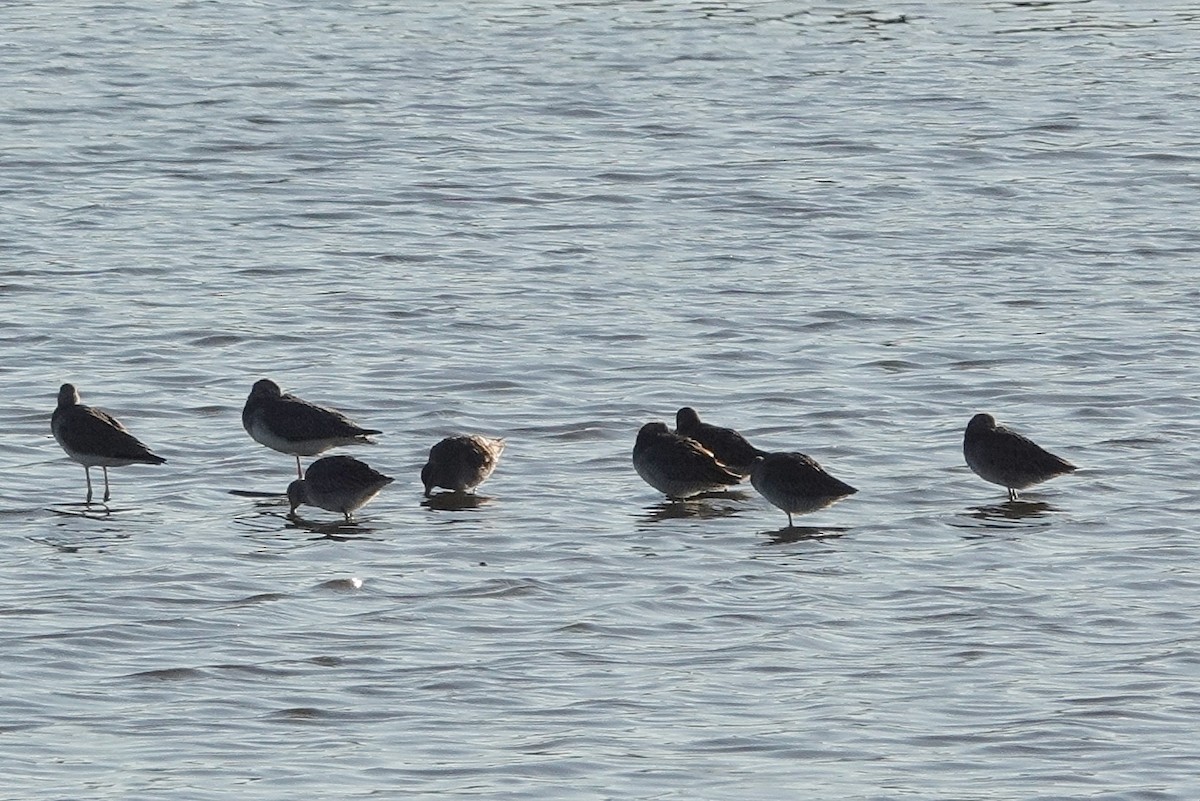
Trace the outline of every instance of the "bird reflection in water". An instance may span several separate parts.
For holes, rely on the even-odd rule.
[[[639,518],[644,522],[653,523],[676,519],[714,519],[734,516],[741,512],[742,507],[720,503],[716,501],[737,501],[745,499],[745,493],[733,491],[707,493],[680,500],[667,500],[645,507],[645,513]]]
[[[848,529],[840,527],[786,526],[778,530],[764,533],[768,538],[766,542],[760,543],[764,546],[784,545],[808,541],[823,541],[829,539],[835,539],[844,536]]]
[[[257,492],[230,492],[241,496],[255,498],[253,508],[235,517],[235,523],[249,531],[252,537],[287,542],[295,542],[293,531],[300,530],[318,535],[313,540],[328,539],[339,541],[355,539],[370,539],[375,529],[360,522],[347,523],[343,520],[316,521],[307,519],[297,513],[288,513],[288,497],[277,493]]]
[[[445,511],[459,511],[473,509],[489,505],[493,502],[493,498],[465,492],[446,492],[442,493],[434,493],[421,501],[421,506],[434,510]]]
[[[293,513],[286,516],[286,527],[306,531],[320,535],[317,539],[327,539],[337,541],[372,539],[375,529],[358,522],[334,521],[311,521]]]
[[[970,507],[962,515],[981,522],[981,527],[988,528],[1011,528],[1021,526],[1045,526],[1048,521],[1042,520],[1038,522],[1040,518],[1045,518],[1058,511],[1057,507],[1043,501],[1031,501],[1017,499],[998,504]],[[980,527],[979,523],[964,523],[966,527]]]
[[[88,503],[66,503],[57,508],[50,507],[49,511],[57,515],[75,517],[81,517],[93,519],[102,519],[110,517],[113,513],[130,511],[132,510],[110,507],[107,503],[98,504]]]

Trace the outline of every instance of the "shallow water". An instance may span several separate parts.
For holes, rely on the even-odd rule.
[[[0,580],[3,799],[245,798],[476,795],[491,798],[768,798],[786,789],[821,799],[1194,799],[1200,782],[1196,452],[1198,109],[1200,15],[1185,4],[912,2],[858,12],[832,5],[606,4],[307,7],[269,3],[35,4],[6,9],[3,202],[0,517],[7,539]],[[638,425],[687,404],[771,450],[804,450],[861,492],[792,528],[747,486],[720,498],[668,504],[634,474],[628,457]],[[295,464],[248,438],[238,416],[251,383],[263,375],[385,432],[375,447],[344,450],[397,478],[349,529],[318,509],[287,519],[282,494]],[[110,511],[83,508],[84,478],[50,438],[48,420],[61,381],[117,415],[169,463],[113,469]],[[1009,503],[962,464],[961,428],[984,410],[1082,467]],[[431,443],[458,430],[506,436],[509,449],[473,508],[423,506],[418,472]]]

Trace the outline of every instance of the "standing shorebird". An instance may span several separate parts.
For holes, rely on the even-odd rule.
[[[434,488],[439,487],[461,493],[470,493],[487,479],[494,470],[505,447],[505,440],[501,438],[491,438],[478,435],[462,435],[446,438],[431,447],[428,459],[420,473],[425,497],[430,497]]]
[[[367,436],[383,433],[377,430],[362,428],[338,411],[314,404],[282,391],[278,385],[269,379],[261,379],[253,385],[242,412],[243,426],[254,440],[276,451],[295,456],[298,477],[303,478],[300,457],[316,455],[337,446],[355,444],[375,444]]]
[[[750,466],[757,457],[763,456],[767,453],[755,447],[736,430],[702,422],[697,412],[691,406],[678,409],[676,416],[676,434],[690,438],[698,442],[712,453],[722,464],[744,476],[749,474]]]
[[[971,470],[986,481],[1006,487],[1009,500],[1017,500],[1017,490],[1024,489],[1054,477],[1075,471],[1076,466],[1044,449],[1029,439],[997,423],[992,415],[981,412],[972,418],[965,429],[963,447],[965,461]]]
[[[395,480],[378,472],[363,462],[349,456],[340,455],[321,458],[309,466],[303,478],[292,481],[286,490],[292,515],[304,503],[330,511],[343,513],[346,523],[353,523],[353,513],[370,501],[387,485]]]
[[[789,527],[793,526],[792,515],[816,511],[857,492],[855,488],[829,474],[811,457],[799,452],[779,452],[766,454],[755,459],[751,466],[750,475],[751,484],[768,502],[787,513]]]
[[[105,486],[103,500],[106,504],[110,498],[110,492],[107,468],[139,463],[148,464],[160,464],[167,461],[153,452],[126,429],[124,425],[106,412],[81,404],[79,393],[72,384],[66,383],[60,387],[56,408],[51,417],[51,428],[54,438],[70,458],[84,466],[87,485],[86,504],[92,503],[93,493],[90,477],[90,466],[100,466],[103,470]]]
[[[707,492],[718,491],[741,481],[741,476],[717,460],[713,453],[694,439],[673,433],[661,421],[643,424],[638,433],[632,456],[633,466],[643,480],[672,499],[682,499]]]

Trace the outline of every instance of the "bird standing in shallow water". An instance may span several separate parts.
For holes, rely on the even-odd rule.
[[[676,434],[690,438],[698,442],[712,453],[722,464],[744,476],[749,474],[751,463],[758,457],[767,454],[755,447],[736,430],[702,422],[697,412],[691,406],[678,409],[676,416]]]
[[[855,488],[830,475],[814,460],[805,454],[797,452],[768,453],[755,459],[750,468],[751,483],[758,492],[772,504],[787,513],[789,526],[793,526],[792,513],[801,514],[821,509],[857,492]]]
[[[1024,489],[1054,477],[1075,471],[1078,467],[1047,451],[1029,439],[997,423],[991,414],[981,413],[974,416],[965,429],[963,444],[964,458],[971,470],[986,481],[1005,487],[1010,500],[1017,500],[1017,490]]]
[[[651,422],[643,425],[638,433],[632,456],[633,466],[646,483],[674,499],[681,499],[707,492],[718,491],[740,482],[742,476],[719,462],[712,452],[693,439],[673,433],[662,422]]]
[[[339,411],[314,404],[282,391],[276,383],[268,379],[261,379],[254,384],[242,411],[243,426],[254,440],[276,451],[295,456],[298,477],[303,478],[300,456],[313,456],[338,446],[353,444],[375,444],[367,436],[383,432],[360,427]]]
[[[339,455],[322,458],[310,465],[303,478],[295,480],[288,486],[287,493],[292,515],[300,505],[308,504],[330,511],[343,513],[346,523],[353,522],[353,513],[371,500],[387,485],[395,480],[391,477],[385,476],[353,457]]]
[[[491,438],[478,435],[462,435],[443,439],[431,448],[427,462],[422,468],[421,475],[425,497],[430,497],[434,488],[439,487],[456,492],[471,492],[492,474],[505,447],[505,440],[501,438]]]
[[[99,466],[103,468],[105,488],[103,503],[111,499],[107,468],[139,463],[148,464],[161,464],[167,460],[155,454],[127,430],[124,425],[106,412],[81,404],[78,392],[72,384],[66,383],[60,387],[56,408],[51,417],[51,428],[54,438],[70,458],[84,466],[87,485],[86,504],[92,503],[93,492],[90,480],[90,466]]]

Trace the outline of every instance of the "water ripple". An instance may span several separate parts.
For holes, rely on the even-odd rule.
[[[22,89],[0,114],[8,131],[0,341],[5,388],[0,519],[9,535],[0,580],[8,738],[0,745],[9,795],[37,801],[86,792],[90,798],[364,796],[398,786],[420,796],[766,798],[798,785],[819,798],[1190,798],[1196,772],[1195,603],[1196,300],[1195,43],[1200,19],[1190,9],[1081,2],[914,3],[873,10],[700,3],[299,7],[267,2],[178,5],[85,8],[66,26],[53,5],[11,6],[0,62]],[[751,489],[668,503],[633,473],[629,454],[641,422],[670,419],[682,404],[744,432],[761,448],[808,451],[862,491],[791,526]],[[377,445],[346,451],[396,478],[350,527],[323,513],[290,518],[283,495],[295,463],[247,437],[239,414],[251,384],[264,375],[384,431]],[[111,505],[82,505],[82,478],[48,432],[56,387],[66,380],[164,454],[167,465],[111,468]],[[962,464],[962,426],[986,410],[1082,465],[1011,503]],[[474,430],[508,436],[509,451],[479,496],[424,498],[418,470],[438,437]]]

